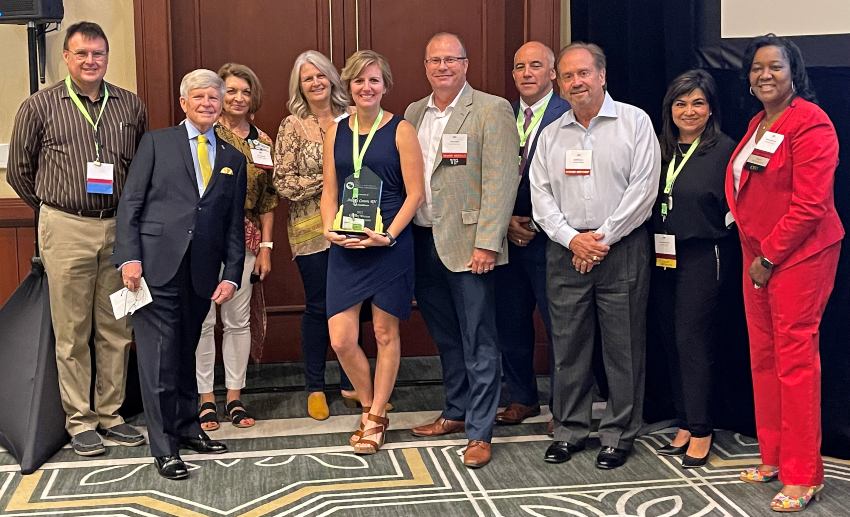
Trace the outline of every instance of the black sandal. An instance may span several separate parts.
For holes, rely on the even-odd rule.
[[[220,428],[216,404],[213,402],[203,402],[199,408],[199,420],[200,424],[214,424],[216,425],[201,429],[207,431],[214,431]],[[204,412],[209,410],[209,412],[205,413]]]
[[[226,410],[231,420],[232,426],[239,428],[246,428],[254,426],[255,423],[248,425],[240,423],[246,419],[253,419],[253,417],[245,410],[244,405],[239,399],[236,399],[226,404]]]

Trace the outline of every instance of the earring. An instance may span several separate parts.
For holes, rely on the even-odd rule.
[[[708,116],[710,116],[708,117],[712,116],[713,112],[709,112]]]
[[[796,93],[796,90],[794,82],[792,80],[792,85],[791,83],[792,88],[792,92],[795,93]]]
[[[749,92],[751,96],[755,96],[754,93],[752,86],[749,87]]]

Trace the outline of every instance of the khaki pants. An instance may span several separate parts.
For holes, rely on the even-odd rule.
[[[122,288],[121,275],[110,262],[115,236],[115,219],[81,218],[44,205],[40,209],[38,231],[41,254],[49,282],[50,305],[56,344],[56,355],[61,396],[66,416],[66,429],[72,436],[84,431],[113,426],[124,422],[117,412],[125,397],[126,372],[131,334],[128,318],[115,320],[108,295]],[[90,399],[92,376],[89,343],[93,339],[97,374],[94,387],[94,405]]]

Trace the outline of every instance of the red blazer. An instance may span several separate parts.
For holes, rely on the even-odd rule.
[[[763,110],[751,120],[746,134],[732,155],[727,168],[725,189],[728,203],[739,229],[742,244],[753,256],[764,256],[780,268],[790,266],[817,253],[842,239],[844,231],[834,205],[834,175],[838,162],[838,142],[835,130],[829,118],[817,105],[800,98],[796,98],[769,130],[785,136],[764,170],[759,172],[742,171],[737,198],[734,193],[733,162],[743,146],[750,139],[765,115]]]

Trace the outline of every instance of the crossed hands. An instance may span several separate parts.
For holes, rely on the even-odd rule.
[[[594,232],[578,233],[569,243],[569,249],[573,252],[572,263],[573,267],[580,273],[585,274],[589,272],[604,259],[611,247],[598,241],[604,238],[604,234]]]

